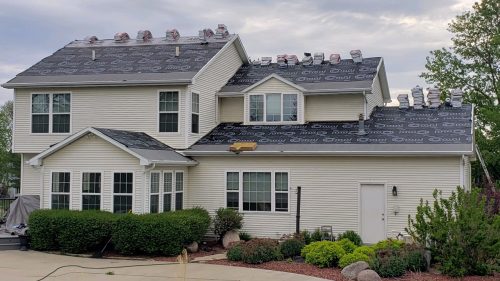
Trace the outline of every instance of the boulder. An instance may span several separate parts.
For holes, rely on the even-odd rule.
[[[364,270],[359,273],[357,277],[357,281],[380,281],[382,280],[378,274],[375,271],[371,270],[367,269],[369,270]]]
[[[235,230],[230,230],[232,231],[228,231],[224,236],[222,241],[223,245],[224,248],[227,249],[231,243],[237,242],[240,241],[239,234],[239,232]]]
[[[194,253],[198,252],[199,248],[199,246],[197,242],[195,241],[190,244],[186,246],[187,251],[190,253]]]
[[[366,262],[362,261],[358,261],[347,266],[341,271],[342,276],[350,280],[356,280],[357,277],[360,272],[364,270],[369,269],[369,264]]]

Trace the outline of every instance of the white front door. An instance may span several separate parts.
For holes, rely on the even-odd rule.
[[[385,223],[385,200],[386,202],[385,187],[383,184],[361,184],[361,196],[360,200],[361,208],[361,236],[364,243],[368,243],[370,244],[375,243],[386,238]]]

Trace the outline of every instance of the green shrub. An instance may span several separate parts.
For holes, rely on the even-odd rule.
[[[279,245],[276,240],[261,238],[256,238],[244,243],[243,243],[241,247],[242,251],[242,259],[245,263],[254,264],[260,264],[266,262],[280,259],[281,255],[279,251]]]
[[[368,263],[369,263],[372,261],[370,257],[364,254],[360,253],[352,253],[344,255],[341,259],[340,257],[339,263],[339,267],[343,268],[353,263],[360,261],[364,261]]]
[[[426,266],[427,268],[425,257],[425,249],[415,244],[405,244],[401,252],[406,264],[406,269],[413,272],[422,272],[426,271]]]
[[[210,216],[206,210],[200,208],[196,208],[166,213],[138,215],[133,214],[121,215],[116,222],[116,226],[113,235],[113,241],[116,249],[123,254],[136,254],[140,253],[151,254],[158,254],[170,256],[180,254],[184,245],[191,243],[195,241],[199,242],[206,233],[210,224]]]
[[[300,240],[304,242],[305,245],[307,245],[311,243],[312,241],[311,237],[311,233],[307,230],[302,230],[295,238]]]
[[[362,246],[357,248],[352,252],[356,254],[358,254],[356,253],[367,255],[365,256],[371,257],[375,257],[375,253],[374,249],[368,246]]]
[[[239,235],[240,240],[244,241],[248,241],[252,239],[251,235],[249,233],[245,232],[240,232]]]
[[[363,243],[361,237],[355,231],[349,230],[343,233],[339,234],[338,239],[339,240],[341,240],[347,238],[357,246],[361,246]]]
[[[233,209],[227,208],[220,208],[216,211],[216,215],[214,219],[214,233],[222,239],[226,232],[233,230],[237,230],[242,228],[243,216],[237,211]]]
[[[289,239],[287,240],[286,240],[280,244],[280,251],[284,258],[292,258],[296,256],[300,256],[302,248],[304,247],[304,243],[301,241],[297,239]]]
[[[303,248],[301,254],[305,259],[307,263],[315,265],[321,267],[332,267],[337,265],[339,260],[342,256],[346,254],[344,249],[337,243],[330,241],[321,241],[317,242],[313,242]]]
[[[316,229],[312,234],[311,232],[311,242],[323,241],[322,240],[323,237],[321,232],[320,229]]]
[[[336,243],[337,243],[344,249],[347,254],[352,253],[357,247],[355,244],[348,239],[346,238],[340,240],[335,242]]]
[[[374,245],[372,245],[372,247],[375,251],[382,250],[398,250],[402,248],[404,244],[404,242],[400,240],[391,239],[389,238],[390,239],[380,241]]]
[[[372,263],[371,268],[379,274],[380,276],[385,278],[389,277],[398,277],[404,275],[406,267],[406,264],[403,258],[398,254],[396,250],[380,250],[376,252],[376,256]]]
[[[38,210],[31,213],[29,219],[31,247],[37,250],[58,250],[68,253],[79,253],[93,251],[101,247],[110,239],[116,217],[111,213],[99,211],[80,211],[58,210]]]
[[[243,244],[246,242],[241,241],[239,242],[237,242],[230,246],[226,254],[228,260],[233,261],[241,261],[243,258],[243,254],[242,250]]]

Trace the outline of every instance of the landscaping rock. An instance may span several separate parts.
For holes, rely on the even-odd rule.
[[[341,272],[342,276],[350,280],[356,280],[357,277],[360,272],[364,270],[369,269],[369,264],[363,261],[359,261],[346,266]]]
[[[224,235],[222,243],[224,248],[227,249],[231,243],[237,242],[240,241],[239,234],[239,232],[235,230],[230,230],[232,231],[229,231]]]
[[[194,253],[198,252],[199,248],[199,246],[197,242],[195,241],[190,244],[186,246],[187,251],[190,253]]]
[[[378,274],[375,271],[371,270],[367,269],[369,270],[364,270],[359,273],[357,277],[357,281],[380,281],[382,280]]]

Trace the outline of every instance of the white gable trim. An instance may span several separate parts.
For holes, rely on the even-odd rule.
[[[376,75],[379,77],[379,82],[381,85],[381,89],[383,100],[386,103],[390,103],[391,101],[390,93],[386,74],[384,62],[383,58],[381,58],[378,66]],[[373,79],[371,88],[373,90],[376,79]]]
[[[289,81],[277,74],[274,73],[264,78],[250,86],[241,91],[244,93],[246,93],[248,92],[269,80],[274,78],[282,82],[283,83],[288,85],[296,89],[301,92],[305,92],[306,90],[302,87],[294,83]]]

